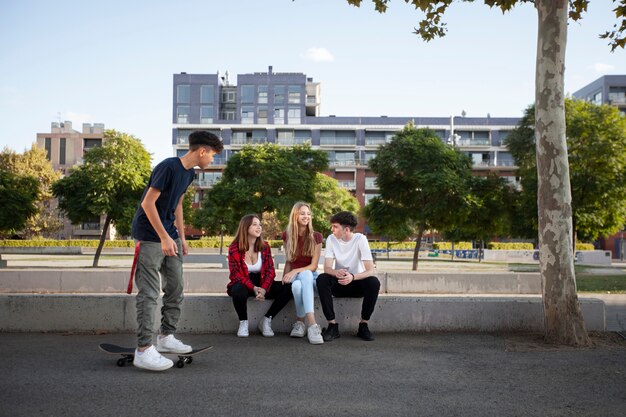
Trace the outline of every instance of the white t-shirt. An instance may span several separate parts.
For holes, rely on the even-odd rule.
[[[352,239],[347,242],[338,239],[333,235],[328,236],[326,242],[325,259],[335,259],[335,264],[334,269],[341,269],[346,268],[352,274],[360,273],[366,270],[362,261],[373,261],[373,259],[367,239],[362,233],[354,233]]]

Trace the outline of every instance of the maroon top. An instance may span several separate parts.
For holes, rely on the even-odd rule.
[[[298,239],[296,257],[291,263],[291,268],[293,269],[305,267],[311,264],[312,256],[304,256],[301,254],[303,249],[304,241],[304,236],[299,236]],[[316,244],[321,244],[323,241],[323,235],[318,232],[314,232],[313,235]],[[282,232],[282,240],[286,243],[286,232]]]
[[[245,251],[240,253],[238,246],[238,242],[233,242],[229,247],[229,252],[228,256],[230,275],[230,281],[227,285],[228,288],[238,282],[246,286],[249,290],[253,290],[254,285],[250,279],[249,272],[245,260]],[[270,247],[265,241],[265,247],[259,255],[262,257],[261,278],[261,285],[268,293],[275,277],[275,269]]]

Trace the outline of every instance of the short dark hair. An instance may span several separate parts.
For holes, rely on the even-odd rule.
[[[347,211],[344,211],[337,213],[331,217],[330,222],[331,224],[334,223],[340,224],[342,226],[351,228],[351,230],[354,230],[357,224],[357,220],[356,216],[352,213]]]
[[[212,148],[216,153],[220,153],[223,149],[223,144],[220,138],[214,134],[210,132],[206,131],[193,131],[189,136],[189,149],[192,151],[198,150],[197,149],[202,146],[208,146]]]

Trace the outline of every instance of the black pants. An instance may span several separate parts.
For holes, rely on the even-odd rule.
[[[265,315],[265,317],[275,317],[287,304],[293,297],[291,289],[291,284],[284,284],[278,281],[274,281],[265,296],[266,299],[273,299],[274,301]],[[243,284],[237,283],[227,290],[228,295],[232,297],[233,303],[238,316],[240,320],[247,320],[247,298],[255,296],[254,292],[250,290]],[[260,273],[250,273],[250,278],[255,286],[260,286]]]
[[[377,277],[371,276],[364,279],[354,281],[346,285],[339,284],[337,278],[325,273],[321,273],[317,278],[316,282],[321,305],[325,318],[329,321],[334,320],[335,316],[332,297],[345,297],[358,298],[363,297],[361,316],[362,320],[369,320],[374,310],[377,300],[380,288],[380,283]]]

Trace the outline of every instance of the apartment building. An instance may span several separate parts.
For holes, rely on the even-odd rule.
[[[71,167],[82,162],[84,153],[95,147],[102,146],[105,125],[101,123],[83,123],[81,131],[74,130],[71,121],[51,122],[51,131],[46,133],[36,133],[36,143],[38,147],[45,149],[47,157],[55,170],[61,171],[63,175],[68,174]],[[95,218],[88,222],[74,225],[61,213],[59,213],[64,225],[63,229],[58,232],[54,237],[58,239],[96,239],[101,235],[105,217]],[[115,234],[115,230],[111,227],[108,232],[107,239],[111,239]],[[53,209],[58,208],[58,203],[55,198],[51,203]]]
[[[443,117],[356,117],[331,115],[321,116],[321,85],[303,73],[275,73],[270,65],[267,71],[237,75],[236,82],[232,81],[228,72],[212,74],[173,74],[173,115],[172,143],[176,156],[186,153],[188,136],[193,130],[210,130],[224,139],[224,150],[209,169],[197,172],[195,202],[200,203],[204,194],[219,178],[229,158],[245,145],[273,143],[286,147],[307,142],[314,148],[327,152],[330,166],[326,174],[338,180],[340,185],[353,193],[362,206],[378,193],[375,176],[367,167],[368,161],[375,156],[379,145],[386,143],[410,121],[417,127],[427,127],[435,131],[442,141],[452,143],[472,159],[474,172],[479,176],[493,170],[514,184],[518,183],[513,158],[502,142],[517,124],[520,118],[447,116]],[[359,224],[356,230],[367,231],[365,224]]]

